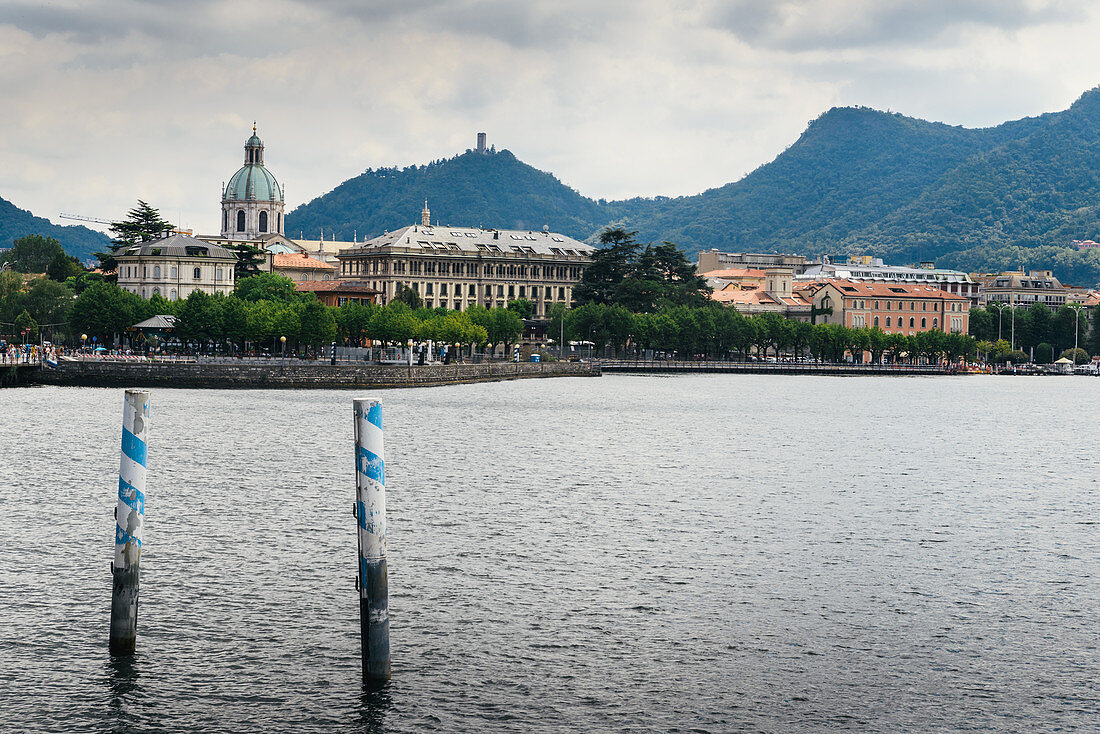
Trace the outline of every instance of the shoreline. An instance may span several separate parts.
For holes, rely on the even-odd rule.
[[[214,363],[90,361],[61,361],[56,368],[35,368],[22,370],[18,384],[96,387],[160,387],[214,389],[377,389],[439,386],[520,379],[563,377],[599,377],[602,373],[600,365],[593,363],[550,362],[540,363],[496,363],[411,366],[397,365],[349,365],[305,364],[277,365]]]

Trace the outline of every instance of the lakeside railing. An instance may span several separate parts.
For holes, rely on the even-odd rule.
[[[702,361],[628,360],[596,359],[604,372],[741,372],[783,374],[801,373],[810,374],[853,374],[857,373],[878,374],[933,374],[937,375],[956,374],[961,371],[956,366],[831,362],[764,362],[742,361]]]

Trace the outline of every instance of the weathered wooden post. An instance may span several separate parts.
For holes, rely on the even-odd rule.
[[[116,525],[114,558],[112,565],[113,586],[109,648],[112,655],[129,655],[135,651],[139,585],[139,572],[144,513],[149,412],[149,391],[127,390],[125,394],[117,505],[115,512]]]
[[[359,576],[362,658],[364,679],[374,682],[390,680],[390,666],[388,603],[388,580],[386,556],[385,471],[383,446],[382,405],[380,401],[368,399],[354,399],[354,410],[356,453],[356,478],[357,498],[355,514],[358,522]]]

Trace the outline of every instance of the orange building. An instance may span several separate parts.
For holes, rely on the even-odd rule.
[[[970,300],[930,285],[914,285],[897,283],[859,282],[842,279],[827,279],[809,283],[798,289],[812,300],[817,323],[838,323],[851,328],[878,328],[885,332],[911,335],[925,331],[936,330],[948,333],[968,333]]]

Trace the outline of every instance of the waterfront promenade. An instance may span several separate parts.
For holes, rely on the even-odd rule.
[[[122,358],[118,359],[99,359],[61,360],[56,367],[22,371],[21,384],[46,384],[64,386],[299,389],[413,387],[566,376],[599,377],[601,370],[599,364],[559,362],[534,363],[490,362],[476,364],[388,365],[343,363],[334,365],[322,361],[284,360],[245,361],[232,359],[193,361],[149,361]]]
[[[599,360],[602,372],[691,374],[700,373],[803,374],[808,375],[873,375],[892,376],[915,375],[947,375],[964,374],[955,366],[933,365],[879,364],[796,362],[689,361],[641,360]]]

